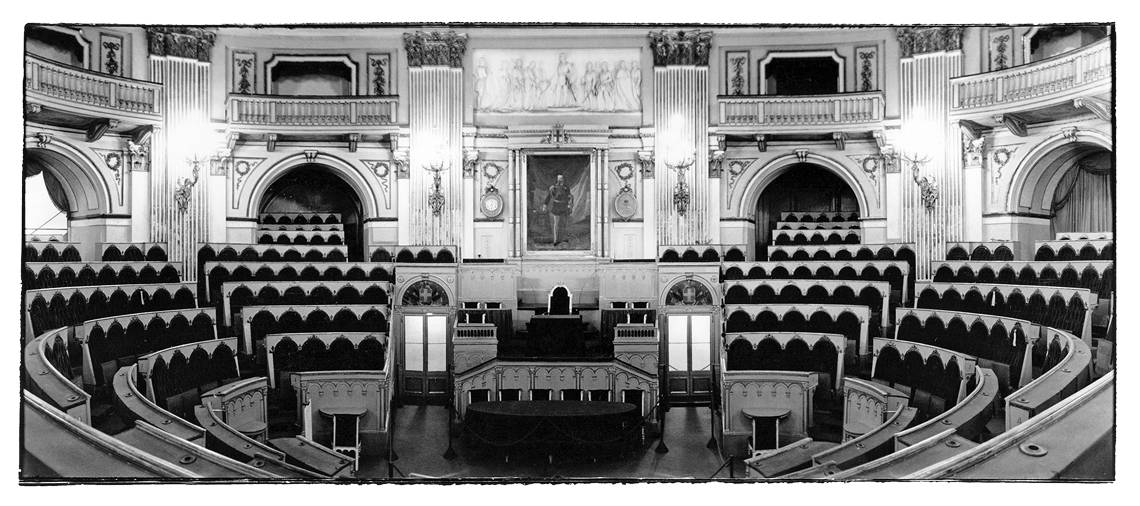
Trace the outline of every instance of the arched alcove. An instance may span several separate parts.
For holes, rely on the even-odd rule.
[[[291,169],[272,182],[262,195],[258,209],[260,213],[339,213],[344,229],[344,241],[348,249],[349,261],[362,261],[364,256],[363,237],[364,211],[360,197],[349,183],[335,171],[321,164],[304,164]]]
[[[772,232],[780,218],[780,213],[789,211],[812,212],[835,212],[856,213],[860,211],[859,201],[853,188],[842,178],[829,169],[814,163],[798,163],[789,166],[779,175],[774,178],[764,187],[755,203],[757,258],[766,258],[767,248],[772,239]]]

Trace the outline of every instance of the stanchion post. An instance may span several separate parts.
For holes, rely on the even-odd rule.
[[[667,364],[659,364],[659,378],[661,378],[661,390],[659,396],[658,408],[659,429],[660,433],[659,442],[656,448],[656,453],[661,454],[670,452],[665,442],[666,422],[665,412],[668,408],[667,392],[668,392]]]
[[[447,429],[448,447],[442,456],[447,460],[453,460],[458,456],[452,445],[453,435],[452,426],[455,415],[455,393],[453,377],[453,366],[449,361],[447,374],[448,382],[448,404]]]

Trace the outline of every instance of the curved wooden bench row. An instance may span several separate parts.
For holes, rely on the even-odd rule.
[[[90,395],[59,370],[54,362],[60,362],[60,367],[71,362],[67,345],[69,328],[63,327],[45,333],[30,341],[24,347],[23,366],[27,380],[27,387],[32,393],[74,419],[86,424],[91,422]]]
[[[36,289],[25,291],[25,315],[29,337],[41,334],[51,328],[81,324],[87,320],[151,310],[166,310],[198,307],[193,283],[157,283],[150,284],[100,285]]]
[[[117,439],[134,447],[178,466],[199,476],[214,479],[274,479],[279,477],[265,470],[257,468],[235,460],[208,449],[204,445],[204,441],[193,442],[187,441],[140,420],[135,427],[116,435]]]
[[[328,332],[333,331],[346,332],[389,332],[390,307],[383,305],[334,305],[307,305],[285,306],[278,305],[258,306],[247,306],[241,309],[241,317],[243,328],[242,353],[252,354],[256,344],[260,344],[265,335],[286,332]]]
[[[353,461],[344,455],[316,443],[301,436],[277,438],[270,440],[269,444],[284,453],[287,462],[314,472],[326,477],[339,478],[347,478],[355,475]]]
[[[883,243],[875,244],[862,243],[858,244],[828,245],[790,245],[768,246],[769,261],[806,260],[903,260],[909,259],[912,263],[915,257],[914,245],[910,243]]]
[[[829,381],[823,383],[828,388],[836,388],[844,375],[844,358],[846,350],[846,338],[842,334],[806,332],[744,332],[727,334],[724,338],[724,351],[720,353],[722,371],[757,370],[796,370],[806,372],[819,372],[827,375]],[[793,342],[799,344],[799,353],[788,349]]]
[[[932,397],[928,402],[931,407],[930,411],[941,413],[945,408],[954,406],[958,400],[967,394],[967,384],[976,371],[977,358],[936,346],[914,342],[890,339],[879,339],[874,342],[874,358],[872,364],[872,376],[875,380],[905,385],[917,396],[919,389],[932,396],[937,395],[941,403],[941,409]],[[918,402],[918,406],[924,414],[928,411],[922,402]]]
[[[836,442],[816,441],[810,438],[805,438],[762,455],[746,459],[746,476],[752,477],[753,473],[759,474],[758,478],[769,479],[778,477],[807,468],[811,465],[813,455],[836,446]]]
[[[210,308],[194,308],[134,313],[89,320],[75,329],[75,339],[82,345],[84,354],[83,375],[85,385],[103,385],[123,364],[118,364],[118,360],[148,353],[185,343],[217,338],[214,316],[215,310]]]
[[[252,377],[222,385],[201,394],[201,405],[221,414],[220,418],[229,426],[237,430],[246,436],[259,441],[265,441],[268,437],[268,383],[266,377]]]
[[[895,435],[910,426],[917,415],[917,409],[910,407],[904,407],[897,410],[882,424],[863,435],[826,450],[813,454],[811,458],[811,466],[803,470],[781,476],[780,478],[790,480],[824,479],[829,478],[840,472],[880,458],[893,452]]]
[[[1073,240],[1036,241],[1034,261],[1062,261],[1085,260],[1103,260],[1108,261],[1115,260],[1115,241],[1110,239],[1102,240]]]
[[[1066,347],[1064,358],[1041,375],[1011,394],[1006,398],[1005,415],[1005,425],[1008,429],[1020,424],[1064,399],[1089,383],[1092,359],[1089,347],[1084,341],[1069,333],[1057,329],[1047,328],[1045,336],[1048,340],[1061,339]]]
[[[391,262],[402,263],[440,263],[449,264],[457,262],[456,246],[409,245],[405,246],[396,245],[394,246],[382,246],[371,249],[369,253],[369,258],[372,262],[385,263]]]
[[[956,434],[954,428],[948,428],[935,436],[875,460],[829,475],[828,479],[843,481],[848,480],[895,480],[900,479],[914,472],[967,451],[977,446],[975,442]]]
[[[1115,270],[1113,261],[1034,262],[1022,261],[997,262],[979,261],[948,261],[933,263],[933,282],[986,283],[1058,286],[1078,288],[1087,288],[1103,297],[1115,291]]]
[[[123,261],[121,262],[97,262],[93,263],[73,262],[58,262],[54,263],[30,262],[24,264],[23,273],[23,284],[25,289],[33,289],[72,286],[113,285],[129,284],[178,283],[181,279],[180,269],[175,264],[158,262],[139,262]]]
[[[197,257],[200,265],[210,261],[261,261],[265,262],[282,261],[344,262],[347,254],[347,247],[343,245],[291,245],[231,243],[201,243],[198,250]]]
[[[841,211],[835,212],[792,211],[780,213],[780,220],[792,222],[817,221],[823,222],[832,221],[856,221],[859,217],[859,212],[845,212]]]
[[[982,242],[947,242],[946,261],[963,261],[967,260],[982,261],[1012,261],[1016,258],[1014,251],[1019,247],[1015,241],[986,241]]]
[[[393,281],[394,265],[390,263],[360,262],[259,262],[230,261],[222,262],[212,261],[204,263],[200,278],[200,301],[215,303],[220,299],[222,285],[227,282],[246,281],[336,281],[342,280],[361,281]]]
[[[379,357],[370,357],[380,359],[371,367],[361,367],[362,363],[369,361],[369,357],[360,357],[352,363],[345,363],[341,360],[334,360],[339,369],[354,370],[383,370],[392,361],[388,349],[388,335],[384,332],[317,332],[313,333],[289,333],[269,334],[265,336],[268,361],[270,388],[275,388],[279,380],[277,368],[283,374],[288,368],[296,371],[311,370],[292,368],[280,363],[277,353],[280,345],[283,354],[287,350],[293,352],[304,350],[313,354],[322,355],[331,351],[334,344],[343,342],[356,351],[366,351],[370,344],[378,347]],[[319,347],[312,345],[319,342]]]
[[[735,305],[725,306],[725,331],[729,333],[740,332],[770,332],[768,331],[842,333],[848,341],[856,340],[857,345],[853,352],[861,356],[871,354],[869,326],[870,312],[868,306],[819,304],[766,304],[764,305]],[[788,315],[797,314],[803,318],[802,328],[792,328],[789,324]],[[821,322],[825,315],[831,323],[831,328],[820,328]],[[766,314],[771,314],[774,318],[768,317],[760,318]],[[746,318],[749,323],[746,327],[744,323]],[[764,328],[774,325],[778,328]]]
[[[286,231],[331,231],[344,232],[344,226],[336,223],[332,224],[294,224],[260,224],[257,230],[259,232]]]
[[[163,262],[168,261],[168,255],[165,249],[166,245],[162,243],[149,242],[139,243],[101,242],[97,244],[103,261],[142,261]]]
[[[1087,240],[1113,240],[1115,235],[1111,232],[1061,232],[1055,234],[1055,240],[1062,241]]]
[[[289,230],[291,231],[259,231],[257,241],[260,244],[283,244],[340,245],[344,243],[344,234],[340,231]]]
[[[772,245],[780,245],[833,244],[858,244],[862,242],[863,230],[859,229],[846,229],[841,231],[825,230],[779,230],[773,231]]]
[[[1029,320],[1042,325],[1065,329],[1080,335],[1091,343],[1092,333],[1093,313],[1099,302],[1098,296],[1085,288],[1075,288],[1032,285],[1016,285],[981,283],[941,283],[927,282],[915,286],[916,299],[915,308],[954,310],[993,314]]]
[[[735,251],[732,256],[738,256],[737,260],[744,260],[744,256],[739,248],[710,244],[706,245],[658,245],[658,256],[659,262],[671,263],[684,262],[692,263],[699,262],[719,262],[723,258],[728,259],[728,251]]]
[[[180,439],[199,445],[205,446],[205,429],[189,422],[158,406],[137,388],[137,382],[138,364],[121,368],[115,375],[113,381],[113,388],[114,402],[117,413],[127,422],[141,421],[151,425]]]
[[[240,431],[228,426],[210,409],[202,405],[194,407],[195,420],[206,430],[206,444],[207,448],[282,478],[305,479],[323,478],[319,474],[297,467],[286,462],[284,453],[243,435]]]
[[[1115,424],[1115,373],[1111,372],[1081,390],[1026,421],[968,451],[908,475],[907,479],[1007,480],[1012,476],[1026,480],[1112,480],[1115,476],[1114,448]]]
[[[832,230],[857,229],[861,227],[861,222],[857,221],[837,221],[815,222],[780,221],[775,224],[775,230]]]
[[[895,450],[898,451],[935,437],[947,428],[953,428],[958,436],[975,441],[984,433],[986,425],[992,415],[998,394],[997,378],[992,370],[975,366],[974,377],[978,379],[974,390],[952,408],[937,417],[932,418],[924,423],[897,434],[895,438]]]
[[[222,300],[222,327],[231,327],[233,314],[240,313],[242,307],[249,305],[311,305],[334,304],[360,304],[389,305],[392,283],[385,281],[239,281],[223,283],[221,288]]]
[[[861,304],[869,306],[873,312],[885,313],[884,327],[891,317],[889,300],[891,293],[891,285],[886,281],[801,279],[747,279],[726,281],[722,283],[725,304],[760,304],[772,302],[777,303],[834,303]]]
[[[263,213],[259,215],[259,222],[262,224],[294,224],[298,223],[302,224],[317,223],[342,223],[342,218],[340,213],[316,212],[318,213]]]
[[[67,415],[29,392],[23,391],[23,449],[21,461],[21,478],[27,480],[67,480],[108,478],[167,479],[189,479],[202,477],[197,474],[133,447]]]
[[[60,241],[25,241],[23,249],[23,261],[28,262],[78,262],[82,261],[79,248],[82,247],[81,243]]]
[[[241,377],[237,357],[237,337],[230,337],[182,344],[138,357],[136,381],[139,388],[145,388],[145,394],[149,400],[172,411],[177,415],[190,418],[192,406],[198,404],[201,393]]]
[[[850,260],[844,261],[835,260],[831,261],[780,261],[758,262],[722,262],[722,281],[732,281],[742,279],[823,279],[886,281],[891,284],[892,290],[898,290],[902,301],[908,301],[910,294],[910,264],[904,260]]]

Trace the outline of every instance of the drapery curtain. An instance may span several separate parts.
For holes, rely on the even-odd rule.
[[[24,178],[33,177],[42,173],[45,186],[50,199],[55,207],[60,211],[66,213],[70,212],[70,207],[68,199],[62,183],[49,171],[45,170],[41,164],[29,162],[24,164],[23,171]]]
[[[1101,155],[1086,157],[1077,162],[1061,180],[1054,195],[1052,207],[1054,233],[1067,232],[1080,232],[1111,231],[1113,226],[1113,215],[1115,198],[1114,173],[1111,157],[1106,153]]]

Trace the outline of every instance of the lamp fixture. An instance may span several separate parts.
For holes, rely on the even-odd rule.
[[[196,154],[193,158],[187,159],[187,163],[192,166],[192,178],[179,178],[176,183],[174,195],[175,202],[180,213],[184,213],[187,211],[193,187],[198,183],[201,164],[204,160],[200,159]]]
[[[904,153],[901,156],[902,161],[909,165],[912,172],[913,179],[920,189],[920,197],[924,205],[928,209],[933,209],[939,197],[939,189],[935,179],[931,176],[919,176],[921,168],[929,162],[929,157],[925,157],[919,158],[917,154],[912,155]]]
[[[440,161],[439,163],[430,163],[424,169],[433,173],[433,182],[431,190],[428,197],[428,204],[432,211],[433,216],[440,216],[443,208],[446,203],[446,200],[442,192],[441,183],[442,183],[441,172],[449,169],[447,162]]]
[[[666,166],[675,172],[677,177],[677,182],[674,187],[673,198],[673,203],[678,215],[685,216],[691,199],[690,192],[687,184],[684,179],[685,173],[694,163],[695,158],[690,155],[678,161],[666,161]]]

